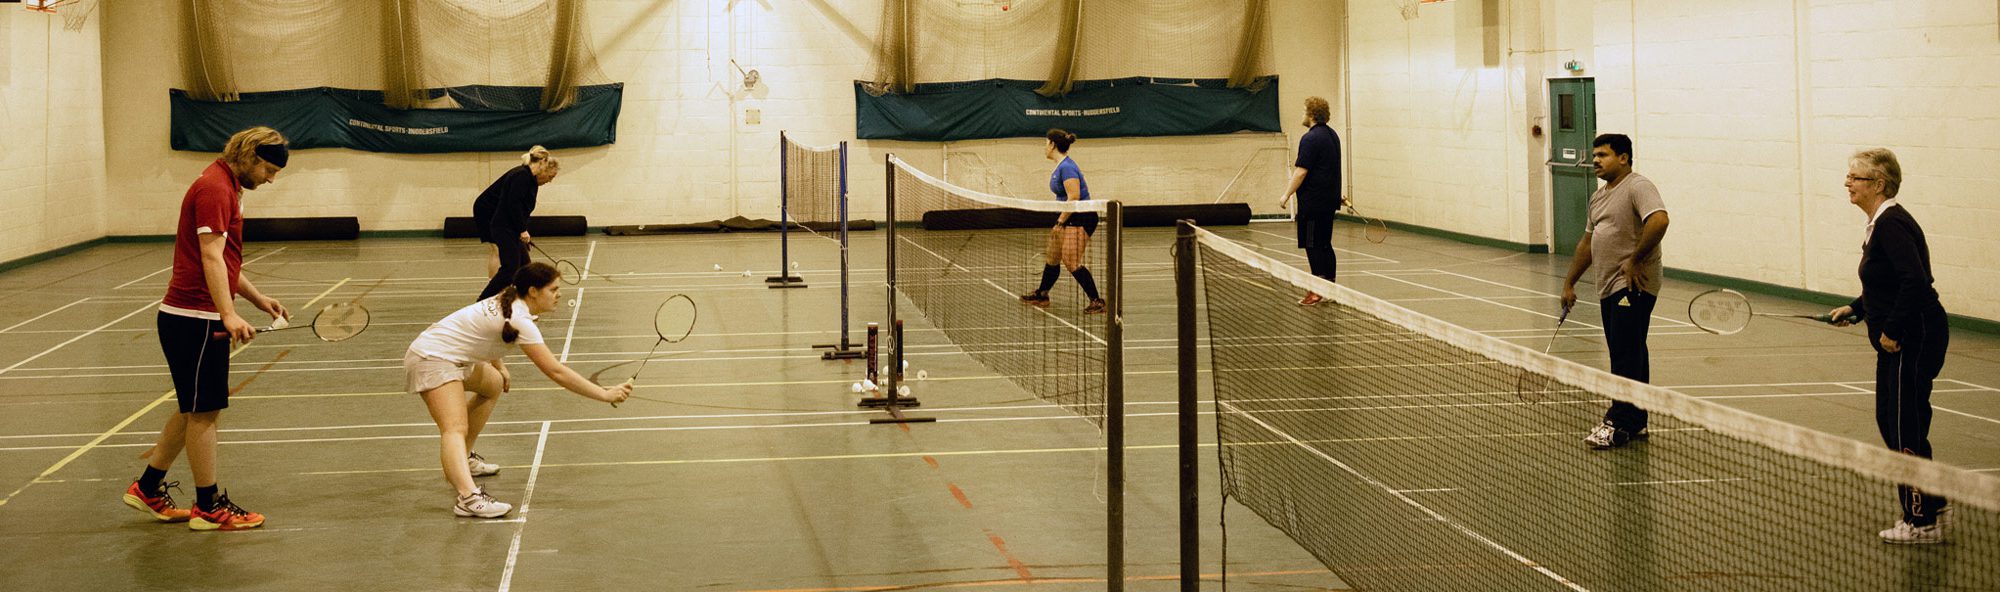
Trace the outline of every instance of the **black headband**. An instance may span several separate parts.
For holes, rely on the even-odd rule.
[[[262,159],[282,169],[287,165],[289,150],[285,144],[262,144],[254,147],[254,152]]]

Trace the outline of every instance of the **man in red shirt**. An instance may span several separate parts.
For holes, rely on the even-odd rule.
[[[265,517],[238,507],[218,488],[216,463],[217,423],[220,412],[228,406],[228,366],[232,343],[247,343],[255,337],[256,329],[238,314],[233,302],[237,294],[274,319],[288,318],[288,311],[275,299],[264,295],[242,275],[242,227],[241,192],[272,182],[288,160],[287,140],[275,130],[259,126],[239,132],[230,138],[222,155],[203,172],[184,196],[176,235],[171,280],[157,316],[157,331],[174,383],[179,408],[163,428],[144,473],[127,490],[123,501],[163,522],[188,522],[191,530],[239,530],[262,526]],[[185,447],[197,487],[197,503],[192,510],[178,508],[166,491],[179,483],[163,483],[166,472]]]

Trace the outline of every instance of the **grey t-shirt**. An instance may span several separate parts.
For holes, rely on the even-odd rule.
[[[1600,301],[1626,288],[1626,280],[1620,272],[1620,263],[1637,249],[1644,220],[1653,213],[1666,211],[1656,186],[1648,179],[1636,173],[1629,173],[1618,185],[1600,188],[1590,197],[1588,223],[1584,232],[1590,236],[1592,264],[1596,270]],[[1640,264],[1641,285],[1637,288],[1656,295],[1662,284],[1662,248],[1655,248]]]

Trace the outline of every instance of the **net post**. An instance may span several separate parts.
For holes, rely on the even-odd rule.
[[[765,278],[765,282],[769,284],[768,288],[800,288],[805,287],[800,277],[792,275],[790,268],[788,233],[789,221],[789,166],[790,143],[785,131],[780,131],[780,158],[781,213],[779,222],[781,234],[781,260],[778,269],[778,275]]]
[[[1124,425],[1125,409],[1122,334],[1122,240],[1123,210],[1121,202],[1114,200],[1106,202],[1105,283],[1106,314],[1105,423],[1107,466],[1107,591],[1119,592],[1124,589]]]
[[[838,166],[839,190],[838,208],[839,212],[840,296],[840,316],[839,339],[837,343],[816,347],[830,349],[821,355],[823,360],[860,359],[863,354],[850,339],[850,265],[848,171],[848,143],[842,140],[839,144],[839,162]]]
[[[1196,261],[1194,224],[1189,220],[1179,220],[1177,227],[1173,253],[1177,317],[1178,428],[1180,560],[1180,589],[1185,592],[1196,592],[1199,588],[1200,558],[1200,528],[1198,464],[1198,377],[1197,307],[1195,291]]]

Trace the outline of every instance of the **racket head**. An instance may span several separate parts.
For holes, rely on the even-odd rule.
[[[529,242],[528,245],[552,263],[559,271],[559,280],[568,285],[576,285],[582,280],[581,269],[572,262],[567,259],[556,258],[540,247],[537,243]]]
[[[684,294],[673,294],[660,304],[654,316],[654,327],[660,341],[668,343],[678,343],[686,339],[691,333],[698,316],[698,311],[691,298]]]
[[[1364,218],[1366,225],[1364,229],[1364,235],[1365,239],[1374,244],[1381,244],[1385,242],[1389,234],[1388,228],[1384,222],[1378,219],[1368,219]]]
[[[1362,223],[1364,227],[1363,234],[1365,239],[1374,244],[1380,244],[1386,241],[1389,233],[1385,221],[1368,217],[1359,212],[1350,201],[1344,204],[1347,213]]]
[[[351,303],[336,303],[323,308],[315,317],[311,326],[316,336],[323,341],[337,342],[350,339],[362,333],[370,325],[371,314],[365,307]]]
[[[560,259],[555,261],[555,267],[558,269],[560,281],[568,285],[576,285],[581,281],[582,277],[581,269],[569,260],[565,259]]]
[[[1736,291],[1728,289],[1715,289],[1699,294],[1690,301],[1688,310],[1689,320],[1702,330],[1719,335],[1728,335],[1737,333],[1745,329],[1754,315],[1751,305],[1746,296]]]

